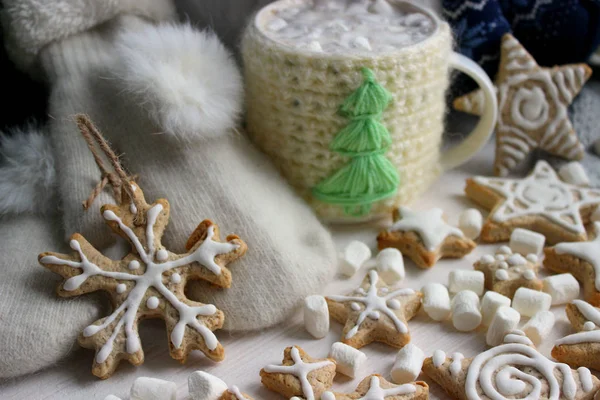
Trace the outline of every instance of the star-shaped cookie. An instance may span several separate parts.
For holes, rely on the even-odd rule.
[[[339,322],[345,324],[342,333],[342,342],[356,348],[360,348],[374,341],[382,342],[394,347],[401,348],[410,341],[410,335],[408,330],[407,323],[417,312],[421,305],[422,293],[409,289],[400,289],[392,290],[379,276],[376,270],[370,270],[364,279],[361,286],[353,293],[347,296],[337,295],[326,296],[330,317]]]
[[[481,257],[474,265],[474,269],[483,272],[485,276],[485,283],[486,289],[497,292],[507,297],[512,298],[518,288],[523,287],[535,290],[541,291],[543,286],[542,281],[536,277],[539,266],[538,257],[534,254],[530,254],[525,257],[517,253],[513,253],[511,249],[507,246],[502,246],[496,252],[494,256],[488,254]]]
[[[320,400],[322,393],[330,389],[333,383],[333,379],[336,374],[336,364],[334,360],[330,359],[315,359],[311,357],[301,348],[297,346],[285,348],[282,365],[268,365],[260,371],[261,381],[264,386],[273,391],[281,394],[287,398],[297,396],[307,400]]]
[[[585,367],[573,371],[568,365],[551,361],[536,350],[522,331],[514,331],[505,336],[504,343],[488,350],[472,358],[466,358],[460,353],[455,353],[448,359],[443,351],[437,350],[432,357],[425,359],[422,371],[442,387],[454,398],[464,400],[489,399],[576,400],[592,400],[600,387],[600,381]]]
[[[600,190],[576,186],[561,181],[549,164],[544,161],[539,161],[530,175],[522,179],[475,177],[467,180],[465,191],[467,196],[484,207],[491,210],[484,224],[480,238],[486,242],[507,241],[515,228],[523,228],[538,232],[546,236],[546,243],[553,244],[566,241],[583,241],[587,239],[585,224],[589,223],[591,214],[600,204]]]
[[[559,361],[566,363],[574,367],[588,367],[600,371],[600,309],[594,307],[590,304],[580,300],[575,300],[566,306],[566,313],[568,318],[572,325],[580,333],[575,333],[557,341],[555,346],[552,351],[552,356]]]
[[[546,68],[540,67],[534,59],[512,35],[506,34],[502,39],[501,58],[499,72],[496,78],[496,86],[498,97],[499,114],[496,131],[496,146],[495,175],[505,176],[513,169],[535,148],[540,148],[552,154],[572,160],[583,159],[584,149],[578,138],[568,117],[568,107],[592,74],[592,70],[585,64],[573,64]],[[481,115],[484,109],[484,98],[481,89],[454,100],[454,108],[460,111]]]
[[[400,385],[396,385],[389,382],[379,375],[373,374],[363,379],[354,392],[348,394],[328,392],[323,393],[321,400],[401,400],[423,400],[428,399],[429,388],[427,384],[421,381]]]
[[[600,307],[600,222],[594,222],[595,239],[588,242],[561,243],[553,247],[545,249],[545,255],[544,266],[552,271],[562,273],[566,272],[570,273],[582,283],[584,293],[584,297],[589,303]]]
[[[443,211],[438,208],[422,211],[414,211],[406,207],[400,207],[393,212],[394,224],[386,231],[381,232],[377,238],[379,250],[390,247],[396,248],[422,268],[431,268],[441,258],[460,258],[471,252],[477,246],[472,240],[466,237],[461,230],[448,224],[443,217]]]

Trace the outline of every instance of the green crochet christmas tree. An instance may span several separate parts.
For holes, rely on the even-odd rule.
[[[338,133],[329,146],[332,151],[351,158],[348,164],[313,188],[313,196],[321,201],[343,206],[346,215],[361,216],[369,212],[373,203],[392,196],[396,193],[400,181],[397,170],[384,155],[391,144],[390,134],[386,127],[380,122],[382,114],[391,100],[391,94],[377,82],[372,70],[363,67],[364,83],[346,99],[339,109],[339,113],[350,120],[349,124]]]

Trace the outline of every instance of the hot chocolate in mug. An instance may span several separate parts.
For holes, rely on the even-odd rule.
[[[493,84],[477,64],[453,51],[450,27],[429,11],[409,2],[378,0],[278,0],[259,11],[245,32],[242,45],[246,84],[247,130],[257,145],[272,158],[284,175],[324,220],[332,221],[362,221],[386,215],[396,206],[409,204],[423,193],[443,171],[464,163],[486,143],[493,131],[497,117],[497,103]],[[484,91],[486,110],[474,130],[460,144],[442,153],[441,149],[446,109],[445,94],[452,68],[461,71],[473,78]],[[368,154],[339,151],[331,144],[339,133],[355,121],[351,118],[374,118],[386,127],[390,140],[380,151]],[[366,80],[391,94],[387,107],[358,116],[340,112],[340,107],[352,97],[357,100]],[[323,183],[338,179],[335,188],[339,193],[322,194]],[[373,165],[366,157],[386,157]],[[391,191],[386,176],[397,179]],[[384,163],[390,168],[382,172]]]

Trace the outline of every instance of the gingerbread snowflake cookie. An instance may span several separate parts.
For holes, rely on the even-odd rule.
[[[362,380],[354,392],[349,394],[326,392],[321,396],[321,400],[424,400],[429,398],[429,388],[427,384],[421,381],[400,385],[396,385],[389,382],[379,375],[375,374],[369,376]]]
[[[467,180],[465,191],[467,196],[476,202],[491,210],[484,224],[480,238],[486,242],[507,241],[515,228],[523,228],[538,232],[546,236],[546,240],[550,245],[566,241],[582,241],[587,239],[585,224],[589,223],[592,214],[596,208],[600,207],[600,190],[572,185],[561,181],[555,172],[547,162],[539,161],[530,175],[522,179],[491,178],[478,176]]]
[[[574,64],[548,68],[540,67],[534,59],[512,35],[506,34],[502,41],[501,58],[496,84],[499,111],[496,132],[496,146],[495,175],[505,176],[528,156],[533,149],[540,148],[552,154],[571,160],[581,160],[585,150],[579,140],[568,117],[568,107],[592,74],[592,70],[585,64]],[[454,100],[454,109],[482,116],[484,108],[484,97],[481,89]]]
[[[559,361],[566,363],[574,367],[588,367],[600,371],[600,309],[594,307],[589,303],[579,300],[574,300],[571,304],[567,305],[566,312],[569,320],[575,329],[580,332],[565,337],[557,341],[555,346],[552,351],[552,356]]]
[[[355,348],[360,348],[374,341],[382,342],[394,347],[400,348],[410,341],[410,336],[407,325],[407,321],[413,318],[421,306],[422,293],[410,289],[391,289],[381,278],[376,270],[370,270],[365,277],[360,287],[348,295],[334,295],[326,296],[330,317],[344,325],[342,336],[342,342]]]
[[[568,365],[551,361],[536,350],[530,340],[519,330],[505,336],[504,343],[484,352],[473,358],[465,358],[461,353],[455,353],[449,358],[440,350],[436,351],[433,356],[424,361],[423,370],[427,375],[442,387],[455,399],[521,399],[554,400],[592,400],[600,387],[600,381],[587,368],[571,369]]]
[[[196,231],[187,254],[176,254],[169,251],[162,245],[161,240],[169,219],[170,206],[167,200],[161,198],[152,204],[147,204],[140,188],[132,182],[134,201],[123,201],[121,206],[104,205],[101,210],[104,219],[112,230],[129,241],[132,251],[121,260],[113,260],[104,256],[79,234],[72,235],[70,247],[76,252],[72,255],[44,253],[39,256],[39,262],[45,267],[63,276],[65,280],[58,288],[58,295],[65,297],[72,297],[100,290],[108,292],[114,307],[112,314],[97,321],[83,330],[78,340],[81,346],[97,350],[92,371],[97,376],[103,379],[110,377],[121,360],[127,360],[134,365],[139,365],[145,360],[138,332],[138,321],[149,318],[161,318],[165,320],[168,332],[171,357],[184,362],[192,350],[200,350],[210,359],[220,362],[224,357],[224,350],[212,331],[223,327],[224,314],[214,306],[191,301],[183,293],[188,280],[202,279],[225,289],[231,285],[231,275],[226,265],[241,257],[246,251],[247,245],[236,235],[229,235],[224,243],[220,241],[218,227],[209,220],[203,221]],[[137,226],[138,220],[145,221]]]
[[[581,282],[583,287],[584,297],[588,302],[596,306],[600,306],[600,222],[594,222],[595,239],[587,242],[560,243],[553,247],[544,249],[545,255],[544,266],[549,269],[556,272],[565,272],[570,273]]]
[[[538,257],[534,254],[530,254],[525,257],[517,253],[513,253],[509,246],[501,246],[494,255],[483,255],[474,265],[475,270],[482,271],[485,276],[485,287],[489,290],[499,293],[511,299],[518,288],[523,287],[535,290],[542,290],[543,285],[541,280],[537,278],[537,273],[539,266]]]
[[[297,346],[285,348],[282,365],[269,365],[265,367],[260,371],[261,381],[264,386],[273,391],[281,394],[287,398],[297,396],[307,400],[319,400],[324,392],[329,390],[333,383],[333,379],[336,373],[336,364],[334,360],[330,359],[315,359],[309,356],[304,350]]]
[[[443,217],[443,211],[439,208],[423,211],[414,211],[406,207],[401,207],[393,211],[394,224],[386,231],[380,233],[377,238],[379,250],[391,247],[396,248],[422,268],[430,268],[441,258],[460,258],[471,252],[477,246],[472,240],[466,237],[461,230],[448,224]]]

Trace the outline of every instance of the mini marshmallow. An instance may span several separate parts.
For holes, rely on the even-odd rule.
[[[542,280],[543,286],[543,291],[552,297],[552,305],[557,305],[566,304],[579,297],[580,291],[580,286],[578,281],[569,273],[550,276]]]
[[[392,368],[391,373],[392,382],[399,384],[409,383],[415,381],[420,374],[425,356],[422,350],[414,344],[410,343],[406,345],[397,353],[396,360]]]
[[[550,311],[542,311],[537,313],[524,325],[522,329],[527,336],[536,346],[540,344],[543,340],[552,330],[554,326],[555,322],[555,318],[554,314]]]
[[[499,293],[491,291],[487,291],[483,297],[481,305],[481,311],[484,325],[489,326],[493,318],[496,313],[497,309],[503,306],[509,307],[511,304],[511,299]]]
[[[365,37],[361,36],[357,36],[353,41],[353,43],[355,47],[364,49],[368,50],[372,50],[369,40]]]
[[[516,328],[520,320],[521,316],[515,309],[507,306],[500,306],[497,310],[489,326],[486,336],[486,343],[490,346],[495,346],[500,345],[503,341],[505,336]]]
[[[463,332],[471,331],[475,329],[481,324],[482,316],[479,307],[479,297],[475,292],[468,290],[464,290],[456,294],[452,301],[452,321],[455,328],[460,331]]]
[[[130,390],[130,400],[176,400],[177,392],[177,386],[174,382],[166,381],[154,378],[144,377],[136,378]]]
[[[472,208],[464,211],[460,214],[459,219],[459,227],[467,237],[474,240],[474,239],[478,238],[481,232],[483,224],[483,218],[481,212],[476,209]]]
[[[393,284],[405,278],[405,271],[403,257],[400,251],[394,248],[386,248],[379,252],[376,259],[377,270],[381,278],[388,284]]]
[[[520,287],[515,293],[512,303],[512,307],[522,315],[527,317],[531,317],[541,311],[549,311],[552,302],[552,298],[549,294],[523,287]]]
[[[333,344],[328,356],[336,361],[336,371],[351,378],[356,376],[358,371],[367,358],[365,354],[359,350],[340,342],[337,342]]]
[[[194,371],[188,378],[188,383],[189,395],[192,400],[217,400],[229,389],[226,383],[217,377],[203,371]]]
[[[590,182],[589,178],[582,164],[576,161],[565,164],[559,168],[558,173],[562,180],[570,184],[578,186],[589,186]]]
[[[118,397],[113,395],[109,395],[105,397],[104,400],[122,400]]]
[[[304,322],[305,328],[314,338],[319,339],[324,338],[329,331],[330,324],[329,311],[325,297],[318,295],[313,295],[305,298],[304,305]]]
[[[449,279],[449,288],[450,292],[455,293],[465,290],[469,290],[475,292],[479,296],[483,295],[484,289],[485,275],[482,271],[466,270],[454,270],[450,272]]]
[[[371,250],[365,243],[358,241],[352,241],[345,248],[341,256],[339,271],[343,276],[351,277],[361,268],[363,264],[371,258]]]
[[[542,252],[546,239],[544,235],[526,229],[518,228],[512,231],[512,233],[510,237],[509,246],[515,253],[519,253],[525,256],[532,254],[537,256]]]
[[[439,283],[431,283],[424,286],[421,290],[423,294],[423,299],[422,304],[424,310],[429,317],[436,321],[442,321],[449,318],[451,310],[451,303],[447,287]]]

